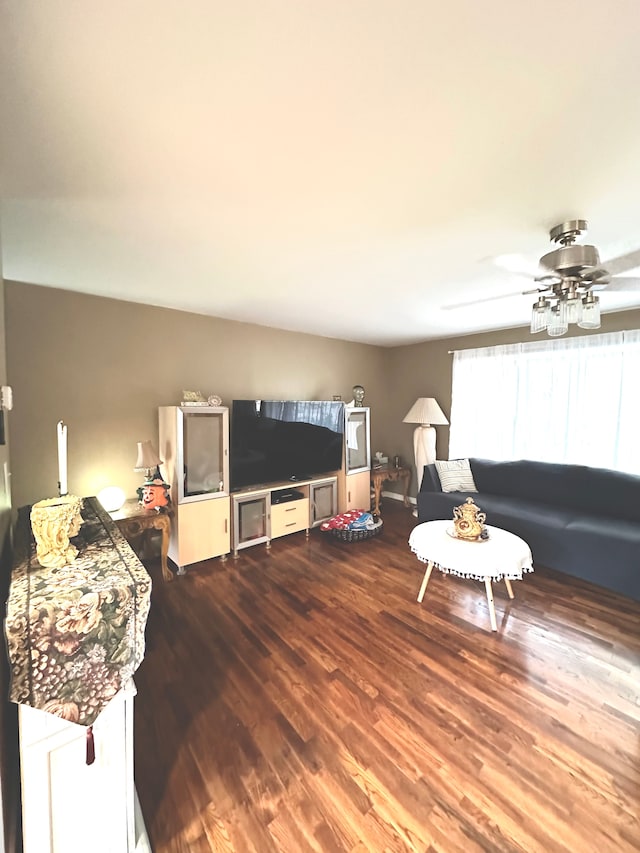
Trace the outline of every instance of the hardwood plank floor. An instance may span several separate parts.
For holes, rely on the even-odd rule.
[[[318,531],[276,539],[270,552],[262,545],[242,551],[237,561],[206,561],[168,585],[162,582],[159,561],[148,564],[154,581],[145,659],[136,676],[136,785],[154,853],[214,851],[361,853],[372,851],[500,851],[608,853],[640,850],[640,604],[543,568],[513,584],[515,600],[509,601],[503,584],[494,585],[498,632],[491,632],[484,584],[433,572],[422,606],[415,601],[425,567],[408,550],[407,538],[416,521],[399,503],[386,499],[383,508],[385,527],[382,536],[363,543],[341,543]]]

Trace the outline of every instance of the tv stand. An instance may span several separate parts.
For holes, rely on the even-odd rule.
[[[245,489],[232,493],[232,551],[234,559],[238,559],[239,551],[245,548],[264,543],[269,550],[273,539],[304,530],[307,537],[311,528],[318,526],[325,520],[336,514],[338,510],[336,475],[295,479],[296,489],[291,488],[292,479],[272,484],[266,487]]]

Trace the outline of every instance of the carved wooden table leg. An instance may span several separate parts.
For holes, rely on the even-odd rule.
[[[173,580],[173,574],[168,567],[167,559],[170,540],[170,516],[167,514],[162,514],[158,516],[158,525],[162,531],[161,550],[161,560],[162,574],[165,581],[169,582]]]
[[[170,541],[171,523],[171,510],[164,512],[159,512],[154,509],[148,510],[143,507],[135,500],[128,500],[120,510],[109,514],[112,518],[126,539],[131,543],[144,534],[148,534],[149,530],[154,529],[160,531],[162,536],[161,543],[161,564],[163,579],[168,582],[173,580],[174,576],[168,566],[167,558]]]

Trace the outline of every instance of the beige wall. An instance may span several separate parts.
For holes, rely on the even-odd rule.
[[[390,448],[392,453],[400,455],[411,464],[413,459],[413,426],[402,423],[402,419],[419,396],[435,397],[449,419],[451,408],[452,355],[448,351],[532,341],[528,326],[492,332],[444,339],[388,350],[386,354],[386,367],[391,380],[389,387],[389,405],[379,418],[377,425],[380,441]],[[640,309],[603,315],[600,333],[640,328]],[[449,428],[445,426],[436,427],[438,458],[448,459]],[[573,327],[572,335],[586,335],[593,334]],[[415,490],[415,475],[412,479],[412,494]]]
[[[62,418],[69,427],[69,490],[82,495],[94,494],[107,484],[119,484],[132,497],[142,477],[132,471],[137,441],[149,438],[157,442],[157,406],[180,402],[182,388],[220,394],[227,405],[234,398],[330,399],[335,393],[351,400],[351,387],[358,382],[366,388],[365,403],[372,408],[372,449],[400,456],[406,464],[413,466],[412,427],[401,420],[418,396],[435,396],[448,417],[450,413],[452,356],[447,351],[532,340],[527,327],[439,340],[403,347],[383,348],[288,332],[198,315],[13,282],[6,282],[7,375],[14,388],[15,408],[11,416],[13,485],[14,507],[56,494],[57,481],[56,422]],[[640,328],[640,310],[604,315],[602,331]],[[448,427],[437,427],[438,457],[448,457]],[[396,484],[387,484],[386,489],[398,491]],[[410,493],[417,492],[414,475]]]
[[[0,544],[4,542],[8,532],[11,520],[11,492],[9,470],[9,433],[12,414],[4,412],[5,445],[0,445]],[[0,274],[0,385],[7,385],[7,368],[5,330],[5,314],[4,283]]]
[[[149,438],[158,443],[157,407],[179,403],[183,389],[201,390],[205,394],[218,393],[228,405],[233,398],[328,399],[337,394],[350,401],[352,385],[359,383],[366,388],[365,404],[371,405],[374,425],[385,402],[388,383],[385,372],[386,350],[377,347],[288,332],[188,313],[8,281],[6,285],[7,352],[9,379],[14,388],[15,407],[12,416],[12,433],[17,437],[12,446],[14,507],[57,494],[56,422],[63,420],[68,426],[68,491],[82,495],[96,494],[104,485],[117,484],[133,497],[142,475],[133,472],[137,441]]]

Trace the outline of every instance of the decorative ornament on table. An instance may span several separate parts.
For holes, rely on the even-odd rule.
[[[134,471],[145,471],[145,482],[137,490],[138,501],[145,508],[158,510],[169,505],[169,498],[168,493],[169,485],[164,482],[158,466],[163,463],[151,442],[147,440],[137,444],[137,456]]]
[[[207,401],[209,406],[216,407],[220,407],[222,404],[222,399],[219,395],[213,394],[209,396]]]
[[[187,390],[182,390],[182,401],[181,405],[186,406],[203,406],[210,405],[206,397],[199,391]]]
[[[75,560],[78,550],[69,540],[79,533],[82,522],[82,498],[68,494],[59,497],[42,500],[33,505],[30,514],[31,527],[36,543],[36,556],[41,566],[59,568],[70,564]]]
[[[486,515],[474,502],[473,498],[468,497],[464,504],[455,507],[453,512],[454,528],[454,535],[458,538],[470,541],[476,541],[488,538],[488,533],[485,526]]]
[[[163,481],[158,469],[156,469],[156,473],[151,481],[144,483],[138,490],[140,504],[146,509],[150,510],[153,509],[159,512],[170,505],[169,488],[171,487]]]

